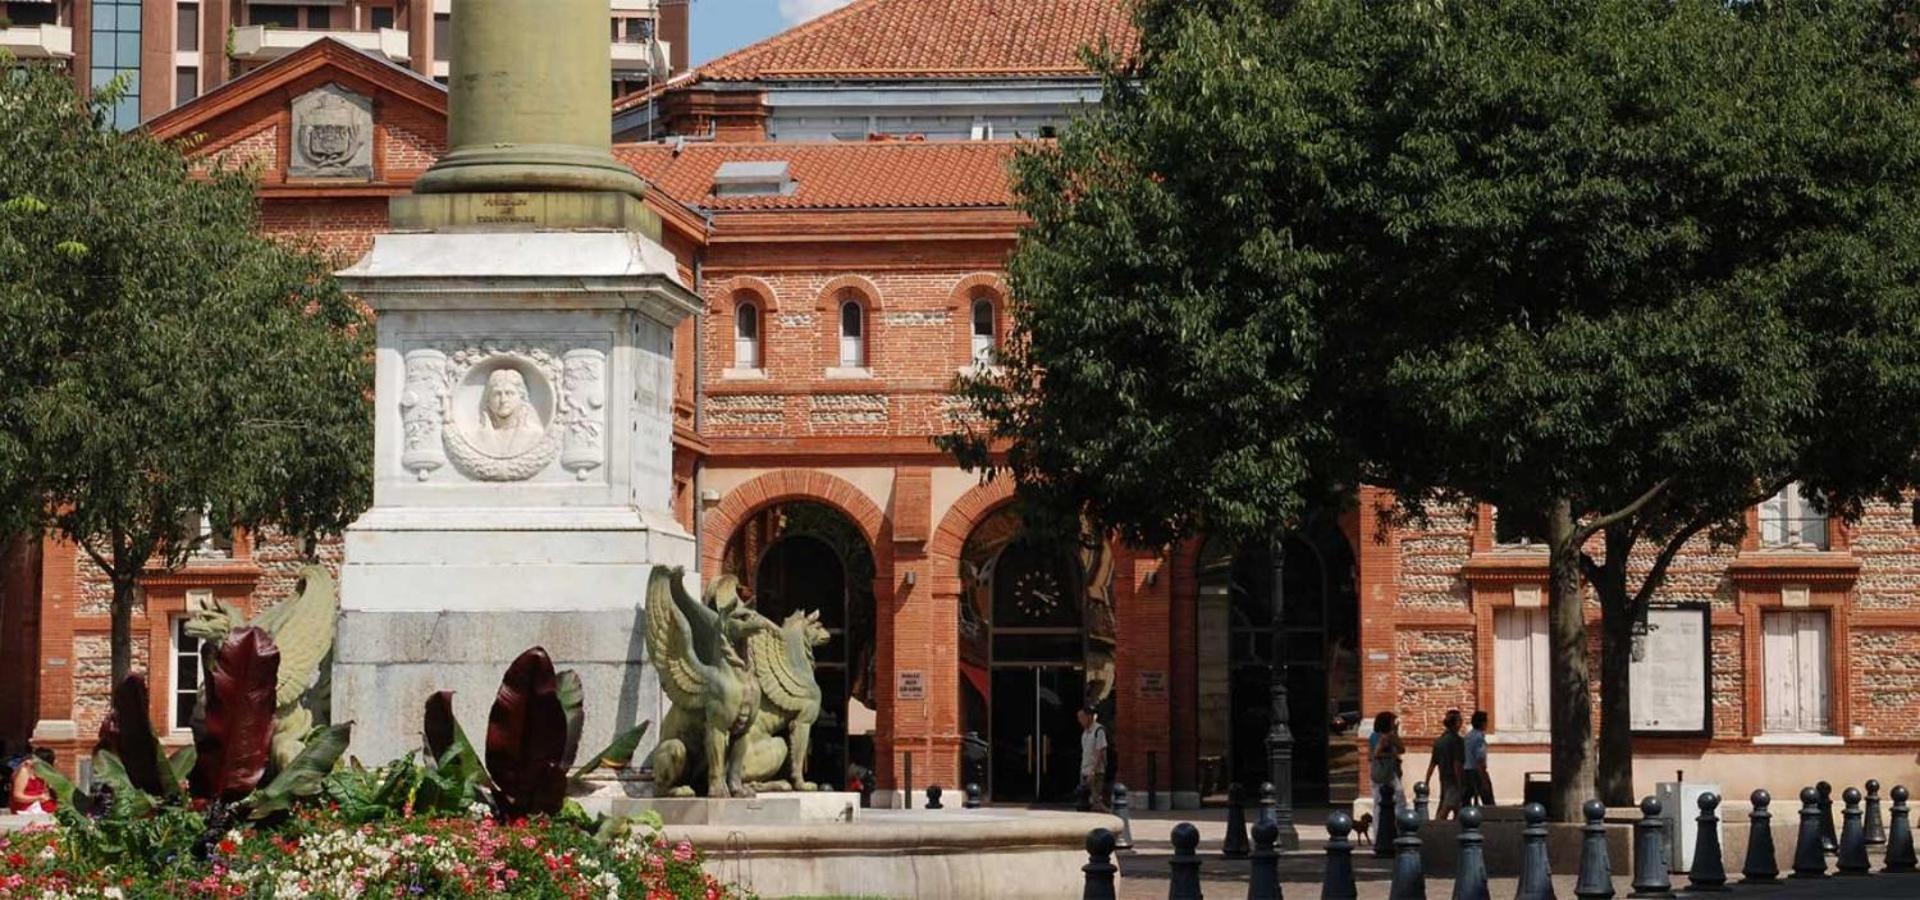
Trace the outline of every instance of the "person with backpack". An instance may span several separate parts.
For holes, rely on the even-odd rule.
[[[1085,799],[1084,809],[1102,813],[1110,812],[1107,790],[1111,767],[1110,746],[1104,726],[1099,722],[1097,709],[1087,705],[1078,711],[1077,717],[1082,730],[1081,742],[1080,789]]]

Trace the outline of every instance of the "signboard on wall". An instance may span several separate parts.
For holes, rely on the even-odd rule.
[[[924,700],[926,696],[926,684],[924,672],[919,670],[899,670],[897,674],[895,700]]]
[[[1703,605],[1652,608],[1648,611],[1646,635],[1635,637],[1630,674],[1632,730],[1644,734],[1706,736],[1711,729],[1709,609]]]
[[[1168,697],[1167,677],[1165,671],[1141,671],[1138,675],[1138,685],[1137,696],[1143,699],[1164,700]]]

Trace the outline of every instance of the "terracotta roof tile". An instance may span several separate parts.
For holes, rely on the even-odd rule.
[[[1054,76],[1086,73],[1078,52],[1105,39],[1115,47],[1132,48],[1137,40],[1128,0],[855,0],[849,5],[694,69],[649,92],[621,98],[615,108],[626,109],[661,91],[700,81],[740,81],[860,77],[887,78],[948,78]]]
[[[659,190],[683,204],[710,210],[842,209],[1004,207],[1013,203],[1007,164],[1018,144],[1004,141],[949,142],[687,144],[676,153],[670,144],[621,145],[614,154]],[[714,174],[724,162],[787,162],[795,190],[782,196],[713,196]]]

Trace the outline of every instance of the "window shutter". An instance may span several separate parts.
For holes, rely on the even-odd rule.
[[[1763,732],[1793,732],[1799,729],[1799,695],[1795,683],[1798,668],[1795,617],[1793,613],[1771,613],[1763,616],[1763,659],[1764,689]]]
[[[1799,719],[1797,731],[1820,734],[1829,732],[1828,707],[1828,623],[1825,613],[1801,612],[1792,616],[1795,620],[1797,697]]]
[[[1528,627],[1531,671],[1530,686],[1531,701],[1530,706],[1533,731],[1547,731],[1551,729],[1550,704],[1549,658],[1546,609],[1530,609],[1525,611]]]
[[[1495,670],[1494,674],[1496,729],[1517,731],[1529,729],[1531,720],[1531,670],[1523,619],[1523,609],[1503,609],[1495,611]]]

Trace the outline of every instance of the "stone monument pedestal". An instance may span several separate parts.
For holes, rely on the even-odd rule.
[[[642,229],[536,230],[541,223],[508,222],[521,231],[488,230],[490,211],[525,209],[539,194],[467,195],[473,211],[465,223],[443,213],[428,232],[380,235],[371,251],[340,279],[377,312],[375,505],[346,532],[341,615],[333,677],[333,720],[356,722],[352,753],[374,765],[419,748],[423,704],[432,691],[453,689],[456,714],[473,741],[480,743],[502,673],[520,651],[542,645],[559,669],[575,669],[584,681],[586,717],[580,752],[594,753],[626,726],[664,716],[665,704],[643,649],[646,584],[655,565],[683,566],[695,591],[693,539],[670,517],[673,327],[696,309],[695,298],[677,279],[675,259]],[[623,196],[621,226],[637,220],[638,201]]]

